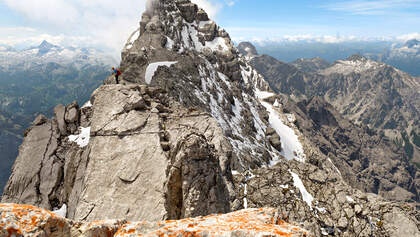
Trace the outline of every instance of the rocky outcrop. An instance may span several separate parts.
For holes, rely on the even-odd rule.
[[[263,235],[301,237],[308,235],[307,231],[295,225],[289,224],[282,220],[279,212],[273,209],[252,209],[240,211],[224,215],[215,215],[203,217],[184,219],[177,221],[145,222],[129,222],[125,220],[85,222],[77,222],[64,218],[46,210],[40,209],[32,206],[11,204],[0,204],[0,236],[52,236],[69,237],[92,236],[103,237],[116,236],[120,237],[129,236],[234,236],[258,236]]]
[[[419,236],[418,223],[418,213],[415,207],[404,204],[399,204],[388,202],[373,194],[368,194],[349,188],[339,175],[331,175],[330,169],[335,168],[327,158],[318,158],[319,164],[315,165],[308,163],[304,165],[297,162],[282,163],[270,168],[263,168],[253,171],[247,175],[235,175],[235,180],[241,187],[240,193],[244,199],[248,208],[255,208],[267,206],[275,206],[279,208],[279,212],[285,220],[299,223],[303,223],[303,227],[311,232],[316,236]],[[301,178],[302,185],[299,185],[299,176]]]
[[[194,113],[181,107],[177,103],[169,101],[164,90],[138,85],[130,86],[112,85],[98,88],[92,96],[93,106],[82,108],[73,113],[81,115],[80,122],[80,135],[61,136],[56,118],[40,125],[34,126],[27,135],[15,165],[13,173],[4,192],[2,202],[30,203],[49,209],[60,207],[64,202],[68,204],[68,217],[80,220],[92,220],[100,218],[117,218],[159,220],[166,218],[174,219],[230,211],[229,189],[232,189],[227,166],[230,162],[231,150],[216,122],[207,114],[198,110]],[[70,120],[63,120],[63,128],[69,127]],[[76,143],[72,143],[72,136],[77,136]],[[85,129],[89,130],[87,136],[82,136]],[[77,107],[72,104],[67,111]]]

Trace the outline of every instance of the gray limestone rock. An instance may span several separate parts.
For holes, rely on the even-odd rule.
[[[33,126],[38,126],[43,124],[47,122],[48,119],[43,115],[41,114],[39,115],[38,115],[32,123]]]
[[[65,106],[60,104],[61,105],[57,105],[54,109],[54,112],[55,118],[58,124],[59,132],[60,130],[61,135],[66,135],[67,133],[67,129],[66,125],[65,120],[66,107]]]
[[[78,122],[79,117],[79,113],[78,106],[77,102],[73,102],[73,103],[66,107],[65,120],[66,123],[74,123]]]
[[[23,143],[20,147],[19,154],[13,167],[12,174],[4,190],[1,202],[29,203],[46,208],[51,208],[50,201],[50,193],[57,185],[59,180],[61,179],[60,174],[61,161],[56,158],[53,154],[57,148],[57,137],[58,131],[53,124],[53,121],[49,121],[43,124],[33,127],[26,136]]]

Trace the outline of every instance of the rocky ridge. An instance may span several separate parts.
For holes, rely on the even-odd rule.
[[[418,103],[412,100],[420,95],[416,90],[418,83],[415,79],[398,70],[379,62],[375,62],[361,56],[355,55],[346,60],[337,61],[328,68],[311,73],[302,71],[292,65],[281,62],[269,56],[263,55],[250,58],[250,63],[267,78],[270,85],[276,92],[285,94],[295,101],[301,101],[300,106],[304,110],[300,114],[310,115],[297,123],[303,125],[311,121],[316,125],[303,129],[304,133],[326,154],[332,158],[343,174],[352,174],[353,178],[348,179],[352,186],[370,192],[379,193],[383,196],[392,200],[419,201],[417,168],[413,164],[417,164],[419,149],[416,140],[418,128],[416,117],[418,112]],[[290,107],[291,103],[287,103],[288,111],[294,111],[295,116],[297,107]],[[371,180],[374,176],[378,179],[364,182],[360,180]],[[377,151],[378,148],[387,152]],[[318,96],[315,100],[312,96]]]
[[[418,233],[419,218],[416,209],[406,204],[387,202],[378,196],[365,194],[350,187],[331,160],[300,130],[292,111],[284,111],[281,107],[288,104],[272,92],[262,76],[255,71],[233,46],[227,33],[210,20],[205,12],[187,0],[151,2],[143,16],[139,28],[128,41],[122,53],[122,85],[114,85],[111,77],[93,93],[89,102],[80,108],[76,103],[67,106],[59,105],[54,109],[55,117],[49,120],[41,116],[35,120],[32,128],[28,130],[1,202],[32,204],[51,210],[66,204],[68,208],[66,217],[79,221],[89,221],[97,219],[116,219],[156,221],[202,216],[214,213],[225,213],[250,207],[270,207],[281,208],[287,218],[298,223],[316,236],[334,233],[340,236],[348,236],[358,232],[360,236],[397,236],[401,233]]]
[[[292,62],[291,64],[298,68],[300,71],[307,72],[307,73],[314,72],[325,69],[331,66],[332,65],[328,62],[319,57],[314,58],[308,59],[302,58],[298,59]]]

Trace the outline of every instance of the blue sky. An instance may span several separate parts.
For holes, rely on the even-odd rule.
[[[301,0],[289,1],[267,0],[262,1],[246,0],[239,0],[231,7],[226,7],[222,8],[217,16],[218,22],[230,31],[233,37],[279,38],[286,35],[293,36],[299,35],[324,36],[324,35],[348,37],[352,36],[366,38],[389,37],[398,37],[403,35],[416,33],[420,31],[420,1],[416,0],[366,1],[333,1]]]
[[[306,40],[315,39],[328,42],[335,42],[341,40],[370,39],[383,37],[397,39],[420,38],[420,0],[339,0],[335,1],[299,0],[290,1],[272,0],[192,0],[205,9],[218,24],[227,29],[234,40]],[[40,43],[44,39],[59,44],[87,45],[101,45],[118,51],[130,34],[137,26],[146,0],[119,0],[116,4],[115,0],[0,0],[0,44],[8,44],[17,47]]]

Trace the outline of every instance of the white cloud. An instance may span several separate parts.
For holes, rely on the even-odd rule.
[[[227,6],[228,5],[230,7],[234,6],[235,5],[237,1],[240,1],[238,0],[225,0]]]
[[[384,15],[391,12],[395,13],[397,11],[408,8],[417,7],[417,9],[420,3],[420,0],[372,0],[374,1],[366,0],[348,0],[346,1],[337,1],[331,4],[324,5],[324,8],[334,11],[338,11],[347,12],[351,14],[360,15]]]
[[[112,0],[28,0],[4,0],[5,4],[14,11],[18,12],[31,21],[31,24],[39,26],[38,31],[43,33],[33,34],[27,37],[22,33],[18,32],[11,34],[0,36],[0,42],[10,42],[15,45],[25,42],[36,41],[44,37],[53,43],[62,42],[72,43],[79,39],[89,39],[89,41],[81,42],[87,44],[99,44],[113,50],[115,55],[118,55],[130,34],[138,27],[138,23],[145,8],[145,4],[146,0],[121,0],[117,2]],[[13,40],[17,41],[15,43],[11,42]]]
[[[244,41],[250,41],[257,44],[262,45],[270,44],[275,43],[287,43],[296,42],[317,43],[332,43],[355,42],[377,42],[375,41],[388,42],[394,41],[397,39],[390,37],[358,37],[350,35],[348,36],[319,35],[305,34],[297,34],[295,35],[286,35],[275,37],[241,37],[233,38],[233,41],[237,43]]]
[[[31,16],[32,19],[44,21],[49,21],[60,24],[65,23],[74,23],[78,17],[78,13],[77,8],[70,3],[63,0],[39,0],[35,1],[31,0],[3,0],[10,8],[15,9],[26,15]]]
[[[414,39],[420,40],[420,33],[410,33],[412,34],[408,34],[402,35],[397,37],[398,40],[406,42],[404,41],[406,41]]]
[[[210,18],[214,18],[219,11],[221,10],[222,6],[222,4],[210,1],[211,0],[191,0],[191,2],[197,4],[198,6],[206,11]]]

